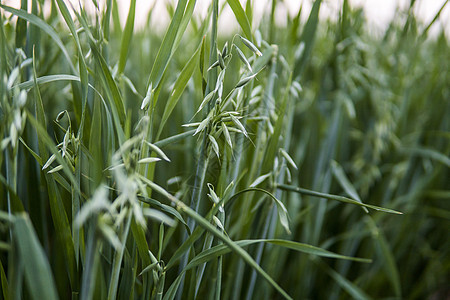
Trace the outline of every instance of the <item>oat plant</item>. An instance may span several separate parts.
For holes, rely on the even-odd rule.
[[[196,0],[167,1],[166,7],[170,20],[164,31],[154,27],[154,5],[148,13],[142,29],[135,29],[137,0],[130,0],[126,20],[120,20],[118,0],[92,1],[94,11],[86,10],[84,2],[34,0],[20,2],[16,8],[0,3],[0,283],[0,299],[342,299],[440,299],[449,295],[448,189],[450,160],[449,43],[444,26],[431,35],[431,28],[440,26],[447,0],[430,23],[424,25],[415,15],[418,4],[413,0],[406,11],[399,11],[384,32],[374,35],[364,16],[364,11],[343,1],[336,18],[318,18],[323,1],[315,0],[310,9],[303,8],[285,15],[286,25],[278,25],[276,16],[284,13],[285,1],[271,0],[260,22],[253,18],[254,1],[212,0],[205,15],[195,13]],[[230,9],[239,30],[228,35],[220,28],[223,9]]]

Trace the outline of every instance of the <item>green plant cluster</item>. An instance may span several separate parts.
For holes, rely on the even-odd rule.
[[[377,35],[370,31],[362,9],[354,9],[344,0],[337,19],[318,19],[322,1],[316,0],[309,10],[300,8],[282,27],[274,20],[284,1],[273,0],[258,29],[254,26],[252,1],[213,0],[205,17],[194,13],[196,0],[180,0],[166,4],[171,20],[163,34],[152,27],[153,8],[142,31],[135,29],[136,0],[131,0],[125,26],[121,26],[117,0],[106,0],[103,6],[94,1],[95,13],[87,13],[83,5],[61,0],[21,0],[21,10],[0,4],[0,299],[401,299],[442,299],[450,295],[450,205],[450,47],[444,28],[436,35],[429,35],[430,28],[438,25],[445,2],[431,23],[423,24],[414,16],[415,0],[406,11],[399,11],[385,31]],[[230,36],[223,34],[218,21],[225,6],[231,8],[240,30]],[[44,4],[51,9],[44,14]]]

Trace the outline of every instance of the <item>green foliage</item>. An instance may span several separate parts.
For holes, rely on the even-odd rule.
[[[1,299],[176,299],[301,299],[390,298],[423,299],[448,295],[450,255],[449,227],[450,105],[450,46],[444,31],[430,37],[429,30],[439,18],[447,0],[430,24],[421,24],[410,7],[406,13],[399,11],[384,33],[378,36],[371,34],[361,9],[354,9],[344,0],[337,21],[318,18],[322,1],[315,1],[310,11],[301,9],[288,19],[286,27],[277,26],[274,18],[283,2],[274,0],[259,26],[254,26],[252,1],[226,0],[239,25],[239,31],[227,37],[220,28],[221,8],[215,0],[204,18],[194,13],[196,0],[181,0],[166,6],[172,19],[163,35],[151,27],[152,9],[147,16],[146,28],[135,29],[136,0],[131,0],[125,26],[121,28],[116,1],[108,1],[91,16],[82,6],[69,8],[63,0],[49,1],[50,15],[42,13],[43,1],[21,1],[21,10],[0,4],[0,265]]]

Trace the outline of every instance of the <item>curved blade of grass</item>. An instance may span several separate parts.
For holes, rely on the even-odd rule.
[[[414,147],[408,148],[410,147],[404,147],[406,148],[402,148],[403,152],[410,154],[417,155],[435,160],[441,163],[450,168],[450,159],[448,156],[441,153],[435,150],[431,149],[424,148],[418,147]]]
[[[370,259],[351,257],[334,253],[324,249],[310,245],[286,240],[274,239],[257,239],[253,240],[246,240],[234,241],[240,247],[246,247],[246,246],[258,243],[267,243],[277,245],[282,247],[300,252],[324,257],[348,260],[365,263],[371,263]],[[208,249],[202,252],[192,259],[183,270],[184,273],[190,269],[198,266],[231,252],[233,250],[226,244],[221,244]],[[177,288],[178,277],[173,285],[172,289]],[[182,274],[178,275],[180,279]]]
[[[197,224],[214,235],[217,238],[221,240],[234,252],[238,255],[254,269],[274,287],[284,298],[288,299],[292,299],[267,273],[263,270],[245,250],[220,231],[214,226],[183,203],[178,201],[177,207],[183,211],[196,221]]]
[[[258,243],[267,243],[283,247],[289,249],[308,254],[324,257],[348,260],[365,263],[371,263],[370,259],[359,258],[355,257],[351,257],[334,253],[324,249],[307,244],[287,240],[275,239],[255,239],[253,240],[245,240],[235,241],[235,243],[241,247],[246,247],[246,246]],[[200,253],[189,262],[184,271],[186,271],[201,264],[205,263],[215,258],[226,254],[232,251],[227,245],[223,244],[213,247]]]
[[[287,212],[287,210],[283,203],[278,199],[271,193],[263,189],[252,187],[239,192],[239,193],[253,191],[258,191],[266,194],[271,198],[272,198],[277,206],[277,210],[279,217],[281,225],[282,225],[288,234],[290,234],[289,223],[289,218]],[[230,198],[234,198],[234,195],[233,197]]]
[[[239,1],[240,0],[227,0],[228,3],[233,12],[247,39],[252,40],[251,26],[246,14],[245,13]]]
[[[384,212],[389,213],[402,215],[404,213],[386,208],[380,207],[359,202],[353,199],[348,198],[341,196],[323,193],[310,190],[289,185],[281,184],[277,184],[275,187],[283,190],[295,192],[306,195],[333,200],[356,205],[361,206],[375,210]]]
[[[361,203],[362,203],[362,201],[359,196],[356,190],[349,180],[348,179],[344,171],[340,165],[335,161],[333,160],[331,163],[332,170],[333,174],[338,181],[341,186],[350,197]],[[368,213],[368,209],[366,207],[362,207],[365,212]]]
[[[29,294],[32,299],[42,299],[57,300],[58,298],[55,284],[51,270],[47,259],[29,219],[26,214],[21,214],[16,217],[13,226],[14,240],[17,246],[18,254],[25,266],[24,271],[25,278],[30,291],[33,291]]]
[[[170,206],[163,204],[160,202],[154,199],[146,197],[140,196],[139,199],[140,200],[146,203],[156,206],[160,208],[164,211],[171,215],[181,222],[185,226],[189,233],[190,233],[189,227],[188,227],[186,222],[179,212],[177,210]]]
[[[66,58],[69,65],[74,74],[78,74],[76,69],[73,64],[70,56],[62,41],[54,29],[44,21],[38,17],[27,12],[23,10],[18,10],[0,3],[0,7],[9,12],[17,16],[26,20],[32,24],[38,27],[46,33],[53,39],[60,49]]]
[[[264,193],[268,195],[274,200],[277,205],[280,204],[278,211],[279,215],[286,213],[287,216],[283,217],[286,221],[287,224],[288,220],[287,212],[284,207],[283,203],[276,198],[272,198],[274,196],[269,192],[259,188],[247,188],[236,193],[230,197],[221,198],[220,202],[212,207],[210,211],[206,215],[205,219],[208,220],[218,213],[220,208],[233,200],[237,199],[237,197],[245,193],[252,192],[260,192]],[[166,267],[169,268],[174,265],[177,261],[200,237],[205,229],[197,227],[184,243],[178,248],[172,256]]]
[[[53,82],[58,81],[81,81],[80,77],[72,75],[66,74],[59,74],[57,75],[48,75],[40,77],[39,76],[36,80],[37,84],[41,84]],[[33,87],[34,85],[34,81],[33,79],[18,84],[14,86],[13,85],[13,90],[16,87],[22,90],[23,89],[29,89]]]

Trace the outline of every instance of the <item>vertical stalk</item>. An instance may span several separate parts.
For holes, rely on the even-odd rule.
[[[124,251],[126,247],[126,243],[128,236],[129,231],[132,217],[131,210],[130,208],[127,213],[127,220],[122,234],[121,243],[122,244],[119,250],[115,253],[111,278],[109,286],[108,296],[108,300],[115,300],[117,295],[117,291],[120,272],[120,270],[123,258]]]
[[[12,192],[16,193],[17,189],[17,156],[15,153],[15,149],[10,150],[8,149],[4,149],[7,154],[6,164],[7,180],[8,185],[11,187],[12,191],[8,190],[7,197],[7,203],[8,215],[10,216],[12,215],[11,202],[11,198],[12,198],[11,194]],[[12,228],[10,228],[10,237],[12,241]]]
[[[208,140],[207,136],[209,131],[209,125],[203,135],[202,143],[198,165],[197,167],[195,180],[190,207],[198,212],[199,205],[207,169],[209,163],[207,150]],[[209,64],[212,65],[217,59],[217,30],[218,8],[218,0],[214,0],[213,4],[212,27],[210,53]],[[214,90],[217,77],[217,69],[215,68],[209,71],[207,86],[205,93],[206,96],[210,91]],[[192,232],[194,228],[194,220],[190,217],[188,220],[188,225]],[[208,106],[208,113],[213,106],[213,103],[211,101]]]
[[[198,267],[197,272],[196,280],[194,297],[197,297],[199,288],[202,280],[203,275],[206,265],[206,263],[204,263]],[[203,247],[202,252],[206,250],[211,248],[212,243],[214,239],[214,236],[208,233],[207,232]]]
[[[276,77],[277,79],[276,71],[277,65],[277,61],[276,57],[273,57],[271,63],[271,67],[268,81],[266,91],[265,91],[262,103],[263,107],[263,115],[268,119],[270,115],[269,111],[271,98],[273,100],[273,90]],[[262,134],[264,130],[264,126],[262,125],[258,127],[258,134],[257,136],[255,154],[252,161],[250,173],[249,180],[258,172],[261,167],[261,163],[258,163],[260,151],[263,149],[264,145],[262,139]],[[233,298],[235,299],[239,298],[245,266],[244,262],[240,259],[238,263],[235,282],[235,287],[238,287],[233,290]],[[263,229],[263,239],[268,229],[266,224]],[[249,205],[247,202],[244,211],[249,211],[250,209]],[[243,220],[245,218],[241,218],[240,221],[242,223],[241,227],[244,227]],[[252,272],[252,279],[257,273]],[[259,245],[258,252],[262,252]],[[248,291],[247,295],[250,293],[250,287]],[[260,259],[256,260],[259,264]],[[273,211],[273,208],[270,210]]]
[[[220,299],[221,291],[222,272],[223,256],[218,256],[217,273],[216,286],[215,291],[216,289],[215,299],[218,300]],[[224,210],[220,211],[220,209],[218,213],[218,218],[224,227],[225,225],[225,212]],[[223,241],[219,240],[218,245],[224,244],[223,243]],[[223,233],[223,230],[220,231]]]
[[[273,220],[272,216],[277,213],[275,205],[272,205],[266,217],[266,219],[264,223],[264,227],[260,238],[264,239],[267,237],[269,229],[270,224]],[[254,269],[252,269],[251,274],[250,282],[248,288],[246,298],[248,300],[253,299],[254,285],[255,287],[256,279],[256,275],[257,275]],[[259,243],[256,253],[255,262],[259,265],[261,261],[263,250],[264,250],[263,243]]]
[[[264,223],[265,224],[262,236],[262,238],[273,239],[275,235],[275,231],[277,223],[277,208],[274,204],[270,210],[268,214]],[[291,132],[293,124],[294,108],[292,107],[291,109],[287,109],[288,115],[287,123],[286,128],[286,133],[284,137],[284,150],[289,149],[291,136]],[[246,300],[253,299],[253,294],[256,281],[256,272],[252,269],[252,273]],[[264,248],[264,244],[262,243],[258,245],[255,261],[260,264],[262,255]],[[278,184],[284,183],[285,176],[285,172],[286,164],[284,163],[281,168],[280,173],[277,179]],[[282,190],[278,189],[275,192],[275,197],[280,200],[282,195]],[[271,245],[266,245],[267,250],[272,249]],[[288,108],[291,104],[288,100]]]
[[[92,299],[93,294],[95,286],[95,283],[97,268],[99,257],[99,252],[100,244],[97,240],[96,231],[97,223],[96,225],[97,219],[91,223],[92,227],[90,226],[88,227],[90,231],[89,234],[89,238],[87,242],[86,255],[86,261],[82,279],[81,294],[80,299],[84,299],[88,300]]]
[[[193,191],[192,194],[190,206],[194,211],[198,212],[207,170],[209,162],[209,154],[207,153],[209,126],[208,126],[203,134],[202,142],[199,159],[197,167]],[[214,0],[213,3],[212,26],[211,33],[211,41],[209,63],[211,66],[217,59],[217,30],[218,8],[218,0]],[[217,79],[217,71],[215,68],[209,71],[205,96],[211,91],[214,90]],[[189,252],[188,252],[181,258],[179,270],[181,273],[187,263]],[[184,274],[179,287],[176,299],[181,299],[182,292],[183,290],[185,277]],[[192,233],[195,226],[195,222],[192,218],[188,218],[187,223]],[[213,107],[211,102],[208,106],[208,111]],[[187,238],[187,233],[185,233],[184,240]]]
[[[157,300],[161,300],[163,295],[164,286],[165,282],[165,272],[164,270],[159,278],[157,286],[156,298]]]
[[[274,32],[276,27],[275,20],[275,13],[277,2],[276,0],[272,0],[271,10],[269,28],[269,42],[272,43],[274,42]]]

